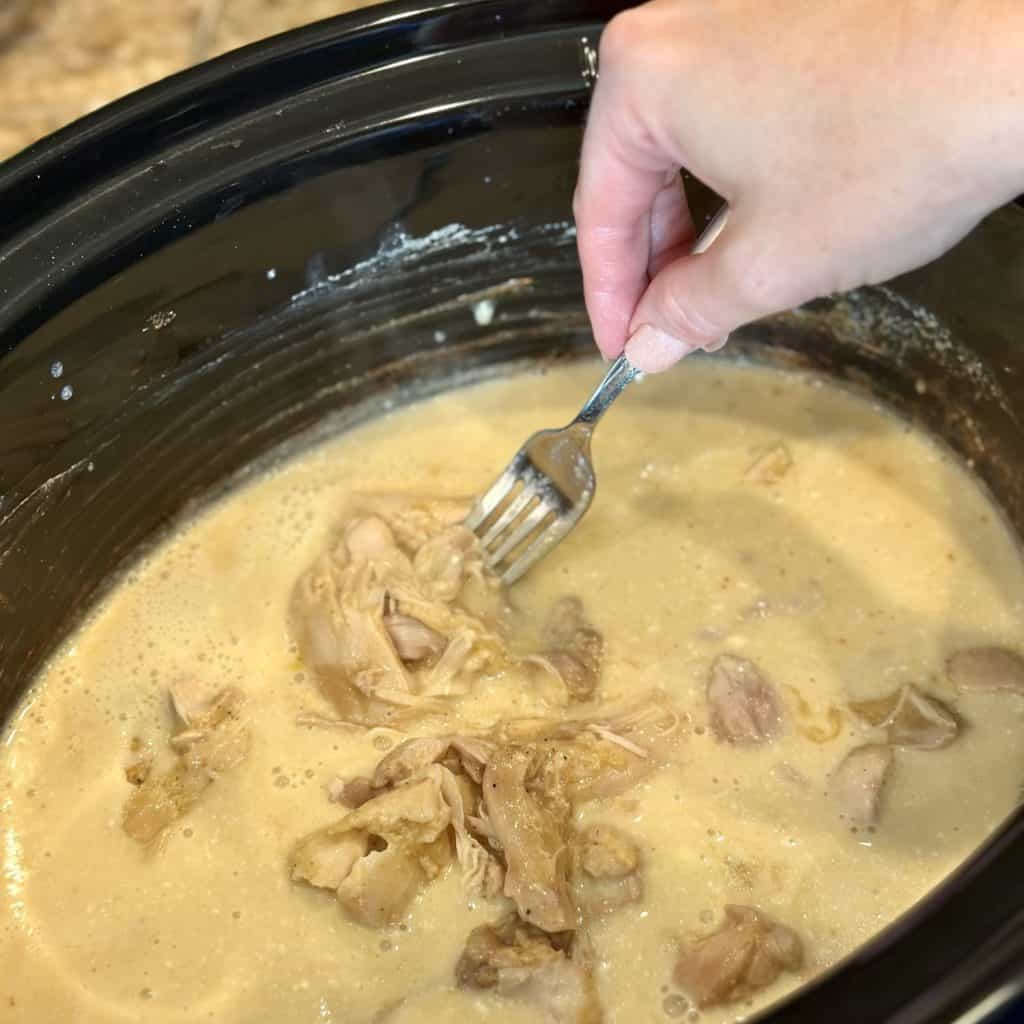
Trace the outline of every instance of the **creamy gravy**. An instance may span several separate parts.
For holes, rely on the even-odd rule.
[[[563,593],[577,593],[608,644],[600,692],[608,699],[662,688],[691,719],[675,761],[620,797],[583,806],[583,819],[617,824],[637,839],[643,852],[644,898],[594,925],[595,975],[607,1022],[693,1019],[671,977],[681,941],[713,930],[726,903],[754,905],[798,932],[806,964],[747,1001],[702,1012],[708,1024],[747,1016],[844,956],[924,895],[984,840],[1015,806],[1024,776],[1024,700],[1012,693],[960,693],[942,670],[951,651],[978,644],[1015,645],[1024,612],[1024,571],[1016,544],[985,496],[947,454],[878,408],[807,376],[691,360],[680,371],[647,380],[622,400],[594,439],[600,491],[586,522],[513,593],[519,606],[541,608]],[[0,964],[0,1021],[326,1021],[407,1024],[538,1020],[531,1010],[493,993],[455,989],[452,969],[471,929],[497,916],[485,899],[468,904],[453,869],[425,888],[400,926],[373,930],[348,920],[330,894],[290,880],[286,863],[297,838],[343,813],[324,796],[330,777],[370,772],[382,756],[379,736],[295,727],[300,712],[331,713],[290,640],[286,609],[295,581],[323,548],[349,494],[359,490],[469,495],[489,483],[520,437],[567,419],[593,384],[598,367],[589,365],[471,387],[391,414],[281,465],[203,512],[132,570],[53,660],[13,717],[0,745]],[[844,709],[837,737],[814,743],[794,728],[767,746],[736,747],[716,741],[709,726],[705,691],[711,661],[724,651],[753,659],[778,686],[790,722],[825,729],[829,708],[888,694],[909,681],[950,706],[966,727],[941,750],[897,750],[878,826],[852,830],[826,791],[830,771],[865,736]],[[247,694],[253,746],[245,763],[219,779],[155,850],[139,846],[121,830],[126,755],[133,735],[168,735],[167,685],[188,674]],[[793,463],[776,483],[748,479],[757,451],[784,442]],[[532,695],[500,698],[529,714]]]

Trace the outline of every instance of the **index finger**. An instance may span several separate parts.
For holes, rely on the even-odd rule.
[[[651,217],[659,194],[669,187],[679,193],[675,203],[683,203],[678,174],[670,159],[659,156],[642,134],[639,117],[632,117],[628,97],[620,83],[610,76],[598,81],[584,135],[579,176],[574,201],[578,251],[583,273],[585,298],[597,345],[608,359],[620,354],[626,342],[628,326],[634,310],[648,283],[648,266],[652,250]]]

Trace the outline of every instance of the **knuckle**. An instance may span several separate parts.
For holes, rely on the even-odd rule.
[[[621,12],[614,16],[602,33],[599,48],[599,69],[616,69],[629,60],[642,49],[647,31],[647,17],[642,8],[633,8]]]
[[[731,256],[723,261],[723,284],[735,297],[737,307],[751,319],[788,309],[799,301],[799,278],[793,267],[792,257],[788,258],[772,246],[737,246]]]
[[[705,314],[700,312],[691,301],[691,297],[683,290],[670,284],[663,293],[662,309],[665,317],[676,334],[701,346],[717,342],[721,337],[729,332],[729,326],[712,320]]]

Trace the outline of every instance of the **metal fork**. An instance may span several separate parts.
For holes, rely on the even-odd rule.
[[[621,355],[610,367],[600,385],[584,405],[577,417],[564,428],[538,431],[527,440],[492,486],[478,499],[464,523],[479,537],[488,563],[508,585],[522,576],[529,568],[559,543],[581,519],[592,502],[597,484],[591,457],[591,438],[597,422],[627,386],[643,375]],[[707,226],[692,249],[694,253],[703,252],[714,241],[725,222],[727,209],[723,207]]]

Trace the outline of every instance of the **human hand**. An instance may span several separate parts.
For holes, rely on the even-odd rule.
[[[615,17],[602,35],[597,85],[584,140],[575,210],[587,305],[599,349],[610,359],[624,350],[637,368],[659,372],[697,348],[715,349],[739,325],[830,293],[890,278],[939,256],[1024,185],[1024,7],[1015,0],[860,0],[857,4],[777,0],[656,0]],[[688,256],[695,235],[678,171],[684,166],[730,204],[726,226],[707,254]]]

